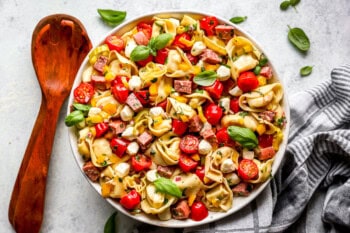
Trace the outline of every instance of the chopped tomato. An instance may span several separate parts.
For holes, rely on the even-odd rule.
[[[137,154],[139,155],[132,156],[131,161],[131,165],[134,171],[138,172],[149,169],[150,165],[151,167],[152,162],[150,158],[142,154]]]
[[[150,39],[152,34],[152,25],[148,23],[144,22],[140,22],[137,26],[137,30],[140,31],[141,31],[145,34],[148,39]]]
[[[110,142],[110,146],[114,154],[115,153],[118,157],[122,157],[127,149],[129,142],[124,139],[120,138],[112,138]]]
[[[200,201],[197,201],[193,203],[191,207],[191,219],[195,221],[200,221],[207,217],[208,215],[208,210],[204,203]]]
[[[227,128],[223,128],[221,129],[216,132],[216,136],[219,146],[231,146],[231,147],[235,145],[235,142],[232,140],[227,131]]]
[[[148,90],[142,90],[140,91],[135,91],[134,93],[137,98],[141,103],[144,106],[148,104],[150,100],[149,97],[150,95]]]
[[[167,48],[164,48],[159,50],[158,49],[156,57],[154,58],[155,62],[161,64],[165,64],[166,61],[168,56],[168,52],[169,52]]]
[[[264,148],[272,146],[273,140],[273,135],[271,134],[263,134],[258,136],[259,147]]]
[[[240,89],[244,92],[248,92],[251,91],[259,86],[259,82],[254,72],[248,71],[247,71],[240,74],[237,80],[237,84]]]
[[[224,81],[222,81],[223,87],[224,87],[223,90],[223,95],[229,95],[229,91],[236,85],[234,80],[231,78],[228,79]]]
[[[108,123],[102,122],[95,125],[96,137],[97,138],[98,138],[102,136],[107,132],[109,128]]]
[[[111,86],[113,86],[117,84],[123,84],[123,80],[125,80],[125,82],[128,82],[130,78],[126,76],[116,76],[111,82]]]
[[[126,101],[129,94],[129,90],[128,90],[123,83],[118,83],[114,85],[111,88],[112,93],[114,97],[119,103],[124,104]]]
[[[192,135],[187,135],[182,138],[181,137],[180,146],[180,150],[187,154],[193,154],[198,152],[198,148],[199,142],[198,138]]]
[[[276,152],[274,148],[271,145],[270,147],[262,148],[260,149],[260,153],[258,155],[258,159],[261,160],[266,160],[271,158],[275,156]]]
[[[153,56],[151,55],[149,55],[146,59],[142,60],[136,62],[138,65],[143,67],[147,65],[147,64],[153,60]]]
[[[202,181],[204,180],[205,172],[205,167],[203,166],[198,166],[196,169],[195,173],[200,179]]]
[[[218,24],[218,21],[216,17],[212,16],[206,16],[200,20],[200,28],[204,30],[207,36],[211,36],[215,34],[215,28]]]
[[[131,210],[135,208],[139,205],[141,201],[141,197],[139,193],[135,190],[133,189],[127,194],[121,197],[120,202],[121,205],[125,208],[129,210]]]
[[[198,57],[196,56],[190,55],[192,54],[188,52],[186,53],[185,53],[187,57],[188,58],[192,65],[194,65],[198,63]]]
[[[186,131],[188,127],[188,125],[184,122],[180,120],[176,119],[173,119],[172,122],[172,128],[173,132],[179,136],[183,135]]]
[[[161,102],[156,105],[157,106],[162,107],[165,112],[166,110],[167,104],[167,100],[165,100]]]
[[[125,45],[124,42],[121,37],[114,35],[110,35],[112,36],[108,36],[105,40],[105,42],[108,46],[110,50],[115,50],[119,52],[124,49]]]
[[[178,163],[180,168],[185,172],[189,172],[196,168],[198,164],[198,162],[193,160],[192,158],[187,155],[181,154],[179,159],[179,163]]]
[[[216,80],[211,86],[207,86],[203,88],[210,94],[211,98],[212,96],[214,99],[218,99],[220,98],[223,91],[223,85],[220,81]]]
[[[183,40],[188,41],[192,40],[191,39],[191,38],[190,34],[186,33],[181,33],[183,34],[178,34],[176,35],[174,40],[172,44],[175,46],[177,46],[182,49],[185,50],[191,49],[191,46],[186,45],[188,44],[183,43]]]
[[[239,99],[238,97],[234,97],[230,99],[230,110],[235,113],[236,113],[240,111]]]
[[[259,173],[257,164],[252,160],[248,159],[243,159],[239,162],[238,171],[238,176],[244,180],[252,180],[257,178]]]
[[[89,83],[85,83],[83,82],[79,84],[79,86],[75,88],[74,93],[74,98],[78,103],[85,104],[89,102],[94,94],[94,87]]]
[[[220,106],[213,103],[206,107],[204,114],[207,120],[211,125],[215,125],[218,124],[223,114],[223,111],[221,107]]]

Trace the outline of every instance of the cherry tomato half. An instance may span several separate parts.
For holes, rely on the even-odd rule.
[[[205,167],[203,166],[197,166],[195,173],[197,175],[202,182],[204,180],[205,172]]]
[[[149,40],[151,38],[152,32],[152,25],[148,23],[144,22],[140,22],[137,26],[137,31],[143,31],[143,32]]]
[[[204,30],[207,36],[211,36],[215,34],[215,28],[218,24],[218,21],[216,17],[212,16],[206,16],[200,20],[200,28]]]
[[[211,98],[212,97],[216,99],[219,99],[223,91],[223,85],[220,81],[216,80],[211,86],[207,86],[203,88],[210,94]]]
[[[175,46],[177,46],[182,49],[185,50],[187,50],[191,48],[191,46],[187,46],[189,45],[183,42],[185,41],[189,41],[191,40],[191,36],[187,33],[181,33],[183,34],[178,34],[176,35],[174,40],[172,44]]]
[[[135,190],[131,190],[129,193],[121,197],[120,202],[121,205],[125,208],[129,210],[136,208],[139,204],[141,200],[141,197],[139,193]]]
[[[239,99],[238,97],[234,97],[230,99],[230,110],[234,112],[235,113],[239,112],[240,110]]]
[[[231,139],[227,131],[227,128],[223,128],[221,129],[216,132],[216,136],[219,146],[229,146],[231,147],[235,145],[235,141]]]
[[[96,138],[98,138],[102,136],[107,132],[109,128],[108,123],[102,122],[101,123],[97,123],[95,126],[96,136],[95,134]]]
[[[197,201],[193,203],[191,207],[191,219],[195,221],[200,221],[207,217],[208,215],[208,210],[204,204],[204,203],[200,201]]]
[[[123,39],[122,41],[121,37],[114,35],[110,35],[112,36],[108,36],[105,40],[105,42],[108,46],[110,50],[115,50],[119,52],[123,49],[124,49],[125,45]]]
[[[255,179],[258,177],[258,173],[259,173],[257,164],[252,160],[248,159],[243,159],[239,162],[238,171],[238,176],[244,180],[250,180]]]
[[[182,138],[181,137],[179,148],[180,146],[180,150],[187,154],[193,154],[198,152],[198,148],[199,142],[198,138],[192,135],[187,135]]]
[[[79,86],[75,88],[74,93],[74,98],[78,103],[85,104],[89,102],[94,94],[94,87],[89,83],[85,83],[83,82],[79,84]]]
[[[132,156],[131,161],[131,165],[134,171],[138,172],[149,169],[150,165],[151,167],[152,162],[150,158],[142,154],[137,154],[139,155]]]
[[[237,80],[237,84],[240,89],[244,92],[248,92],[251,91],[259,86],[259,82],[254,72],[248,71],[247,71],[240,74]]]
[[[223,114],[222,108],[219,106],[213,103],[212,103],[207,106],[204,113],[204,114],[207,120],[211,125],[215,125],[218,124]]]
[[[179,136],[183,135],[186,131],[188,127],[188,125],[184,122],[180,120],[176,119],[173,119],[172,122],[172,128],[173,132]]]
[[[110,142],[110,146],[114,154],[115,153],[118,157],[122,157],[127,149],[127,147],[129,143],[129,141],[124,140],[126,139],[118,138],[112,138]]]
[[[179,159],[179,163],[178,163],[180,168],[185,172],[189,172],[196,168],[198,164],[198,162],[193,160],[192,158],[187,155],[181,154]]]
[[[140,91],[135,91],[134,93],[137,98],[141,103],[144,106],[148,104],[150,100],[149,98],[150,94],[149,96],[149,91],[147,90],[142,90]]]
[[[126,101],[129,94],[129,92],[128,88],[125,87],[123,83],[118,83],[114,85],[111,88],[112,93],[114,97],[119,103],[124,104]]]
[[[168,56],[168,52],[169,52],[167,48],[164,48],[159,50],[158,49],[156,57],[154,58],[155,62],[161,64],[165,64],[166,61]]]

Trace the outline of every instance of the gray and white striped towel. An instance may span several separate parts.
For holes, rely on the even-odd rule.
[[[168,229],[142,224],[135,232],[155,232],[218,233],[298,232],[296,233],[350,232],[350,65],[334,68],[331,74],[331,79],[308,91],[295,94],[290,98],[291,114],[291,127],[288,147],[281,167],[270,184],[252,203],[236,213],[219,221],[198,227],[186,229]]]

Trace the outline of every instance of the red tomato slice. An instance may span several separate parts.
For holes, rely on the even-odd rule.
[[[239,163],[238,172],[238,176],[244,180],[249,180],[256,179],[258,176],[259,170],[258,172],[258,167],[255,162],[252,161],[254,160],[246,159],[242,159]]]
[[[206,16],[200,20],[200,28],[204,30],[207,36],[211,36],[215,34],[215,28],[218,24],[218,21],[216,17],[212,16]]]
[[[124,49],[125,45],[123,39],[122,41],[121,37],[114,35],[110,35],[112,36],[108,36],[105,40],[105,42],[108,46],[110,50],[115,50],[119,52]]]
[[[220,98],[223,91],[223,85],[220,81],[216,80],[211,86],[207,86],[203,88],[210,94],[211,98],[212,96],[214,99],[218,99]]]
[[[155,58],[155,62],[161,64],[165,64],[166,61],[168,56],[168,51],[169,53],[168,49],[164,48],[159,50],[158,49],[157,54]]]
[[[150,94],[149,96],[149,91],[147,90],[140,90],[142,91],[138,91],[134,92],[134,93],[137,98],[141,103],[144,106],[148,104],[150,100],[149,98]]]
[[[195,173],[200,179],[202,181],[204,180],[205,172],[205,167],[203,166],[198,166],[196,169]]]
[[[139,204],[141,200],[141,197],[139,193],[135,190],[131,190],[128,194],[124,195],[120,200],[120,204],[125,208],[129,210],[136,208]]]
[[[218,124],[223,114],[222,108],[219,106],[213,103],[212,103],[207,106],[204,113],[204,114],[207,120],[211,125],[215,125]]]
[[[182,40],[190,41],[191,40],[191,36],[187,33],[181,33],[183,34],[178,34],[176,35],[174,40],[172,44],[172,45],[177,46],[182,49],[185,50],[187,50],[191,48],[191,46],[189,46],[183,43]]]
[[[240,111],[239,98],[235,97],[234,97],[230,99],[230,110],[234,112],[235,113],[239,112]]]
[[[73,94],[74,94],[74,98],[78,103],[85,104],[89,102],[94,94],[94,88],[90,83],[86,83],[82,82],[83,83],[80,83],[78,87],[76,87]]]
[[[142,154],[139,154],[135,156],[132,156],[131,161],[131,165],[134,171],[138,172],[149,169],[150,165],[151,167],[152,162],[150,158]]]
[[[118,157],[122,157],[127,149],[127,147],[129,143],[129,141],[124,140],[126,139],[118,138],[112,138],[110,142],[110,146],[114,154],[115,153]]]
[[[196,168],[198,164],[198,162],[193,160],[193,159],[186,155],[182,154],[181,154],[179,159],[179,163],[178,163],[180,168],[185,172],[189,172]]]
[[[173,119],[172,122],[172,128],[173,132],[179,136],[183,135],[186,131],[188,127],[188,125],[184,122],[180,120],[176,119]]]
[[[244,92],[248,92],[251,91],[259,86],[259,82],[254,72],[248,71],[247,71],[240,74],[237,80],[237,84],[240,89]]]
[[[126,101],[129,94],[129,92],[128,88],[125,87],[124,84],[120,83],[117,83],[117,84],[111,87],[111,89],[112,93],[115,98],[119,103],[124,104]]]
[[[139,31],[143,31],[147,38],[150,39],[152,34],[152,25],[148,23],[144,22],[140,22],[137,26],[137,30]]]
[[[207,217],[208,215],[208,210],[204,204],[204,203],[200,201],[197,201],[193,203],[191,207],[191,219],[195,221],[200,221]]]
[[[262,148],[271,147],[273,142],[273,135],[269,134],[261,134],[263,135],[259,135],[258,138],[259,146]]]
[[[227,129],[228,128],[221,128],[223,129],[218,130],[216,134],[216,136],[219,146],[226,146],[233,147],[235,145],[235,141],[232,140],[228,134]]]
[[[108,123],[102,122],[95,125],[96,137],[97,138],[98,138],[102,136],[107,132],[109,128]]]
[[[187,135],[182,138],[181,139],[179,147],[180,147],[180,150],[187,154],[193,154],[198,152],[198,148],[199,142],[198,138],[192,135]]]

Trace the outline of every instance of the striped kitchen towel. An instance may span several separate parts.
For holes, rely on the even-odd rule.
[[[246,207],[234,214],[216,222],[197,227],[185,229],[174,229],[158,228],[154,226],[142,224],[133,232],[160,232],[209,233],[246,233],[275,232],[310,233],[337,232],[350,232],[350,65],[334,68],[331,74],[331,79],[308,91],[298,93],[290,97],[291,115],[291,125],[289,139],[289,144],[280,169],[270,183],[259,196]]]

